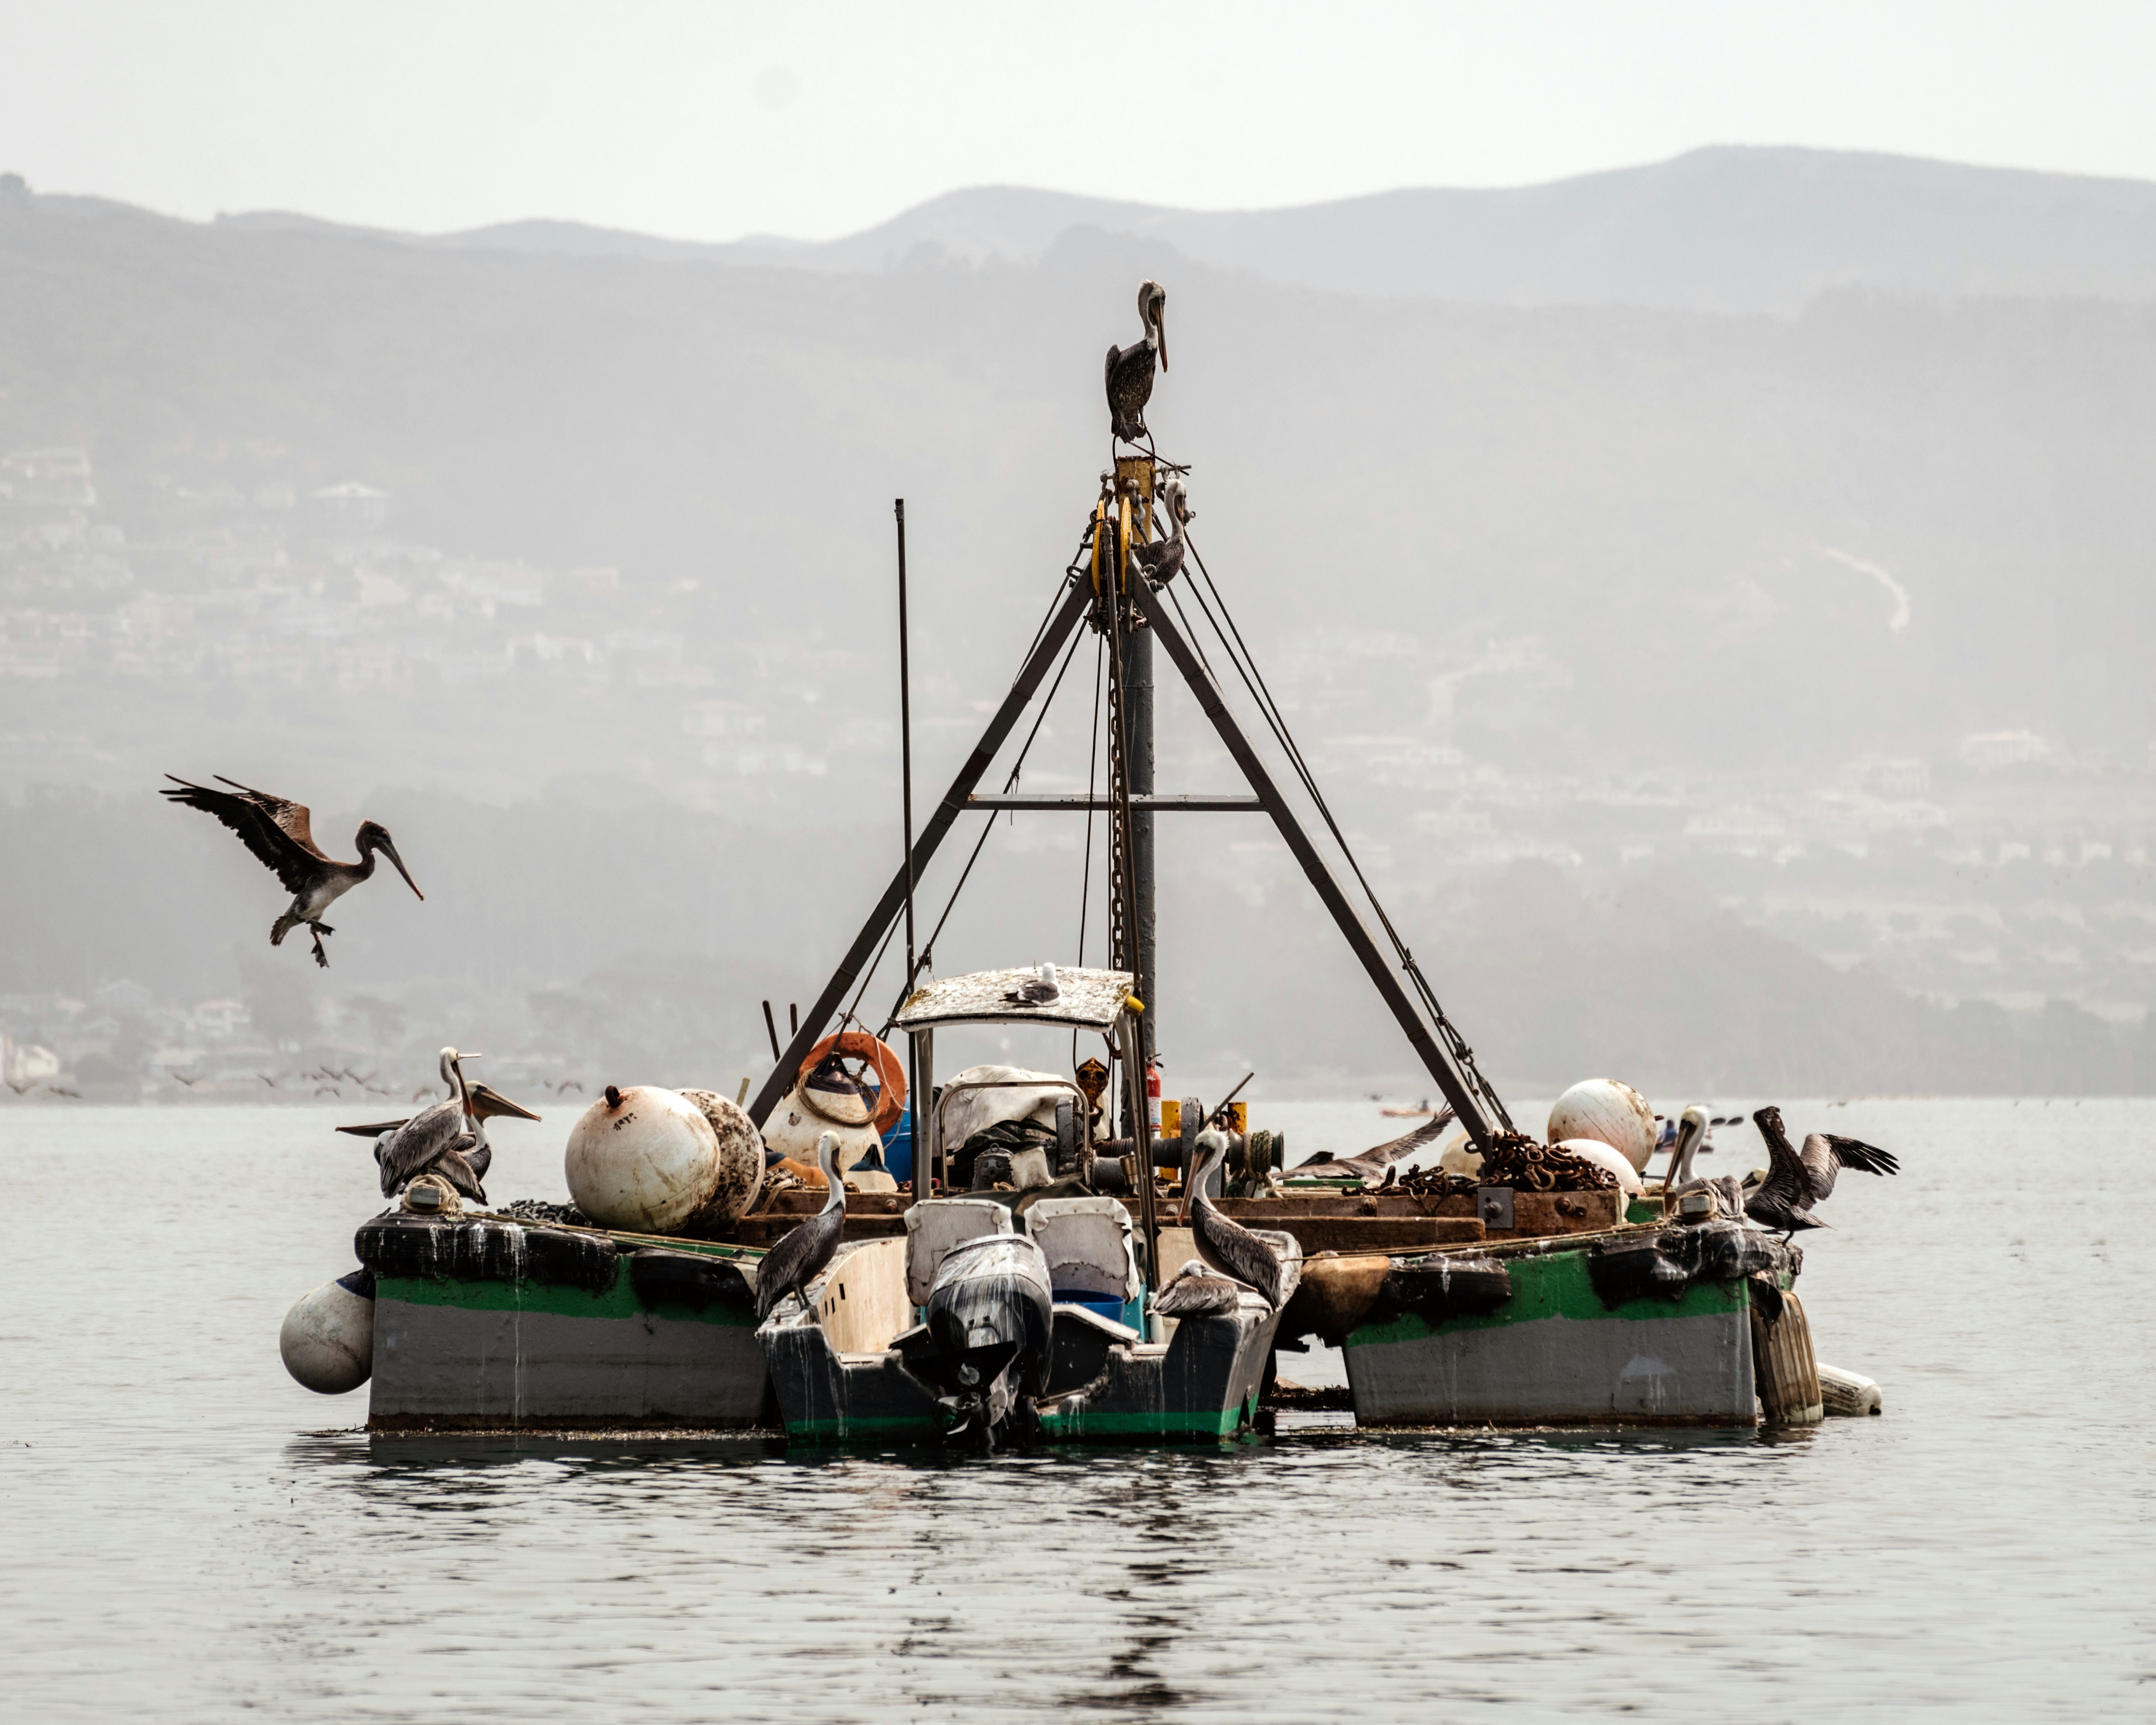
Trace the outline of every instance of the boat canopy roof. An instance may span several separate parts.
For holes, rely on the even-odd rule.
[[[1104,969],[1057,968],[1058,999],[1036,1007],[1005,999],[1038,978],[1034,968],[985,971],[933,980],[916,991],[896,1017],[896,1027],[906,1032],[963,1024],[1043,1024],[1109,1033],[1116,1028],[1135,981],[1131,973]]]

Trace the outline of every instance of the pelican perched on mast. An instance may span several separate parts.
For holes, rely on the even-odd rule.
[[[1156,586],[1165,584],[1182,571],[1186,556],[1185,526],[1196,514],[1188,505],[1186,487],[1179,478],[1171,476],[1163,488],[1163,501],[1172,527],[1168,537],[1132,547],[1131,557]]]
[[[213,774],[230,792],[202,787],[167,773],[177,788],[162,788],[160,793],[182,805],[210,813],[235,833],[294,896],[290,906],[272,923],[270,943],[277,947],[293,927],[305,923],[313,935],[313,952],[318,966],[328,968],[321,937],[335,932],[319,919],[339,897],[375,872],[377,850],[388,856],[418,898],[424,899],[403,862],[388,830],[372,820],[362,821],[354,839],[361,860],[355,864],[330,859],[312,841],[308,807]]]
[[[1137,301],[1144,333],[1141,341],[1126,348],[1111,345],[1106,357],[1106,392],[1111,412],[1113,438],[1133,444],[1151,436],[1142,417],[1153,386],[1156,360],[1162,372],[1167,369],[1164,321],[1165,290],[1159,283],[1148,280],[1141,284]]]
[[[1178,1220],[1190,1224],[1202,1259],[1214,1268],[1258,1291],[1276,1311],[1284,1305],[1300,1278],[1301,1249],[1291,1235],[1271,1230],[1249,1230],[1216,1209],[1205,1189],[1210,1178],[1224,1161],[1228,1150],[1228,1137],[1216,1128],[1209,1128],[1198,1135],[1199,1168],[1186,1171],[1185,1194]]]

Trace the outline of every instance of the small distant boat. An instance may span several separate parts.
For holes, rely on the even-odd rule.
[[[1411,1107],[1383,1106],[1380,1109],[1381,1115],[1389,1117],[1430,1117],[1445,1111],[1442,1106],[1434,1107],[1426,1097],[1419,1106]]]

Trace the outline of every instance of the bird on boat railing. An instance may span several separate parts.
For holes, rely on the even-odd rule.
[[[1756,1111],[1753,1117],[1769,1150],[1770,1163],[1767,1178],[1747,1198],[1744,1214],[1751,1220],[1791,1237],[1795,1231],[1826,1225],[1813,1214],[1814,1207],[1831,1195],[1840,1168],[1850,1168],[1881,1176],[1899,1173],[1898,1160],[1890,1153],[1852,1137],[1820,1133],[1808,1134],[1800,1153],[1789,1143],[1778,1107],[1768,1106]]]
[[[818,1137],[818,1163],[827,1181],[827,1198],[821,1211],[790,1230],[770,1248],[757,1271],[756,1316],[761,1324],[789,1292],[798,1295],[807,1307],[807,1286],[829,1266],[843,1235],[846,1198],[842,1173],[836,1163],[841,1148],[838,1134],[826,1131]]]
[[[163,788],[160,793],[180,804],[209,813],[237,834],[294,896],[290,906],[271,925],[270,944],[279,946],[290,929],[304,923],[312,933],[315,960],[323,968],[329,963],[321,938],[335,932],[319,919],[340,896],[374,874],[377,850],[388,856],[418,898],[424,899],[403,862],[388,830],[372,819],[361,823],[354,840],[361,859],[357,864],[331,860],[313,843],[308,807],[213,774],[230,792],[198,786],[167,773],[177,788]]]
[[[1212,1175],[1222,1166],[1228,1152],[1228,1137],[1217,1128],[1209,1128],[1197,1136],[1199,1168],[1187,1171],[1184,1196],[1178,1219],[1190,1225],[1202,1258],[1216,1270],[1255,1289],[1277,1311],[1293,1291],[1289,1265],[1294,1262],[1298,1277],[1300,1250],[1291,1235],[1270,1230],[1253,1230],[1244,1227],[1215,1209],[1206,1189]]]
[[[467,1082],[465,1089],[468,1127],[475,1142],[461,1154],[475,1175],[482,1181],[490,1168],[491,1151],[485,1124],[489,1118],[508,1117],[538,1121],[542,1117],[504,1096],[487,1084]],[[383,1134],[394,1132],[410,1123],[408,1118],[336,1128],[341,1133],[380,1138]],[[483,1058],[476,1054],[459,1054],[459,1061]],[[417,1093],[421,1099],[430,1093],[422,1091]]]
[[[1182,572],[1186,553],[1185,526],[1196,513],[1187,506],[1187,490],[1179,478],[1171,477],[1163,488],[1164,502],[1172,529],[1166,538],[1132,547],[1131,557],[1155,586],[1164,585]]]
[[[1732,1175],[1696,1178],[1692,1172],[1694,1158],[1704,1149],[1710,1148],[1711,1118],[1702,1108],[1694,1106],[1686,1108],[1677,1122],[1670,1168],[1666,1173],[1662,1191],[1666,1195],[1681,1196],[1690,1191],[1712,1191],[1725,1216],[1741,1220],[1746,1217],[1746,1197],[1741,1180]]]
[[[1229,1315],[1236,1311],[1243,1288],[1240,1282],[1213,1273],[1201,1259],[1189,1260],[1154,1297],[1153,1310],[1158,1315],[1180,1319]]]
[[[461,1070],[461,1062],[482,1057],[446,1046],[440,1050],[439,1066],[450,1096],[380,1134],[374,1147],[383,1197],[394,1197],[423,1173],[442,1176],[459,1194],[481,1204],[486,1201],[481,1181],[482,1169],[474,1166],[470,1155],[481,1141],[471,1117],[469,1086]]]
[[[1167,368],[1164,321],[1165,290],[1160,284],[1149,280],[1141,283],[1137,300],[1144,332],[1141,341],[1126,348],[1111,345],[1106,357],[1106,393],[1111,411],[1113,438],[1134,444],[1150,435],[1142,417],[1153,386],[1156,360],[1163,372]]]

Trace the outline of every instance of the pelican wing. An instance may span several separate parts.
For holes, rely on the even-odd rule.
[[[310,809],[295,801],[240,785],[222,775],[213,775],[222,783],[242,793],[271,820],[276,828],[305,851],[325,860],[329,860],[311,839]]]
[[[393,1196],[418,1175],[432,1170],[435,1163],[451,1151],[475,1142],[465,1129],[463,1108],[456,1101],[449,1099],[426,1109],[377,1143],[376,1157],[381,1170],[381,1186],[384,1197]]]
[[[161,793],[179,804],[211,814],[239,837],[254,855],[276,875],[286,889],[296,895],[306,891],[319,878],[319,864],[327,860],[307,837],[306,810],[300,806],[269,799],[297,813],[298,836],[285,825],[252,793],[243,794],[198,786],[167,774],[177,788],[162,788]]]
[[[1815,1201],[1822,1201],[1832,1192],[1839,1169],[1848,1167],[1879,1176],[1898,1173],[1898,1161],[1892,1153],[1854,1138],[1814,1132],[1804,1139],[1801,1156]]]
[[[1233,1314],[1239,1306],[1240,1291],[1236,1284],[1224,1277],[1179,1276],[1163,1289],[1154,1301],[1153,1309],[1158,1315],[1182,1319]]]
[[[1454,1122],[1456,1117],[1454,1110],[1448,1106],[1441,1110],[1422,1126],[1400,1137],[1366,1151],[1357,1160],[1373,1160],[1380,1168],[1406,1157],[1435,1140]]]
[[[844,1220],[844,1206],[827,1204],[825,1209],[792,1229],[769,1249],[757,1272],[757,1318],[760,1324],[788,1293],[800,1291],[827,1266],[839,1243]]]
[[[1769,1170],[1755,1198],[1766,1199],[1770,1209],[1809,1209],[1814,1194],[1808,1169],[1784,1132],[1778,1129],[1770,1130],[1767,1122],[1754,1117],[1769,1153]]]
[[[341,1127],[334,1129],[340,1133],[378,1139],[383,1133],[394,1132],[408,1122],[407,1117],[395,1120],[363,1125]]]

